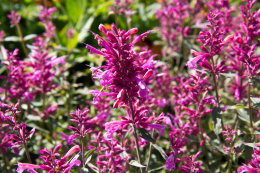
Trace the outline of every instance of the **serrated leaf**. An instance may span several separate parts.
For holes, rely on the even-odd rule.
[[[214,107],[212,110],[211,114],[212,116],[213,124],[216,135],[219,135],[221,133],[220,130],[221,123],[222,119],[221,111],[222,111],[220,107]]]
[[[28,35],[27,35],[23,38],[25,42],[26,41],[36,37],[38,36],[35,34],[30,34]]]
[[[260,98],[254,97],[250,97],[253,103],[255,104],[253,105],[260,109]]]
[[[89,173],[89,170],[86,168],[81,168],[80,171],[80,173]]]
[[[139,162],[135,160],[131,160],[129,164],[132,166],[133,166],[141,168],[145,168],[146,166],[140,164]]]
[[[156,142],[155,139],[152,138],[152,137],[146,129],[142,128],[137,128],[137,133],[139,136],[147,141],[154,143]]]
[[[246,122],[250,123],[250,117],[248,113],[245,109],[238,109],[237,111],[239,115],[238,117],[242,120]]]
[[[162,157],[166,160],[168,159],[168,157],[164,150],[158,145],[156,144],[152,144],[153,147],[159,151]]]
[[[6,37],[5,36],[4,41],[8,41],[19,42],[20,40],[21,39],[17,36],[8,36],[10,37]]]

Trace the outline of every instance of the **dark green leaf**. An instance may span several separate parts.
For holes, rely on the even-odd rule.
[[[164,150],[158,145],[157,144],[153,144],[152,146],[159,151],[162,157],[166,160],[168,159],[168,157]]]
[[[132,166],[138,167],[141,168],[145,168],[146,166],[141,165],[138,161],[134,160],[131,160],[129,164]]]
[[[153,139],[147,130],[143,128],[138,128],[137,131],[137,133],[139,136],[147,141],[154,143],[156,142],[155,139]]]
[[[222,119],[221,111],[222,111],[220,107],[214,107],[211,113],[213,122],[214,129],[216,134],[219,135],[221,133],[220,130],[221,123]]]

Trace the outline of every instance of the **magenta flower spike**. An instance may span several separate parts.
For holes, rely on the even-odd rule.
[[[11,24],[10,27],[12,28],[13,27],[20,22],[21,18],[21,17],[18,12],[12,11],[10,12],[12,13],[6,16],[11,20],[10,23]]]
[[[142,64],[139,63],[138,59],[141,53],[132,50],[133,45],[141,39],[151,32],[150,30],[144,33],[139,36],[130,43],[128,43],[131,35],[137,32],[136,28],[131,29],[127,31],[117,29],[113,23],[111,26],[111,30],[108,32],[104,25],[100,24],[99,30],[103,32],[107,39],[106,40],[94,33],[93,34],[101,47],[103,47],[101,51],[96,49],[89,45],[85,46],[90,49],[90,53],[95,53],[104,56],[107,62],[107,64],[97,69],[98,68],[92,70],[94,78],[100,79],[100,84],[108,89],[112,93],[118,97],[113,97],[116,101],[113,108],[121,107],[120,106],[128,103],[128,98],[134,100],[138,97],[142,98],[146,98],[149,92],[146,83],[143,81],[149,77],[147,71],[151,75],[149,71],[151,67],[148,67],[146,64],[153,61],[152,59]],[[102,93],[101,91],[99,95]]]

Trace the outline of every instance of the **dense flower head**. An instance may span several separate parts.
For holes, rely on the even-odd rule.
[[[92,67],[91,70],[93,73],[94,78],[100,79],[100,84],[104,87],[108,89],[117,96],[113,98],[117,100],[114,105],[114,109],[121,105],[128,102],[128,98],[133,100],[137,97],[147,97],[148,93],[148,88],[144,81],[150,76],[144,76],[148,70],[149,72],[151,61],[153,65],[153,60],[151,59],[142,64],[137,63],[141,53],[132,50],[133,45],[148,34],[150,31],[142,34],[135,39],[130,43],[129,42],[131,35],[137,32],[137,28],[130,29],[129,31],[120,30],[116,28],[114,24],[111,25],[111,30],[108,32],[104,25],[100,24],[99,29],[108,38],[106,40],[94,33],[95,37],[98,41],[100,46],[105,48],[100,51],[96,49],[89,45],[86,46],[92,54],[94,52],[103,56],[105,56],[106,61],[106,65],[101,67],[97,68]],[[99,92],[101,93],[96,96],[99,96],[103,92]]]
[[[30,86],[32,85],[32,81],[31,77],[32,73],[26,71],[27,63],[24,61],[22,61],[17,57],[19,49],[16,49],[12,52],[8,52],[10,51],[6,50],[7,56],[2,63],[2,64],[6,66],[9,72],[7,77],[5,77],[7,82],[5,88],[9,90],[6,91],[10,94],[8,97],[13,98],[22,98],[24,102],[28,102],[32,100],[33,100],[34,94],[31,90],[30,92]],[[6,87],[9,86],[10,84],[10,87]]]
[[[10,27],[12,28],[13,27],[20,22],[21,18],[20,14],[19,13],[12,10],[11,12],[12,13],[6,16],[11,20],[10,23],[11,24]]]
[[[78,110],[77,108],[76,113],[71,113],[70,115],[74,116],[72,117],[74,118],[69,120],[77,124],[77,127],[70,126],[67,128],[75,132],[74,137],[74,138],[77,137],[84,137],[90,130],[88,122],[88,120],[91,118],[88,116],[87,115],[89,111],[89,109],[87,109],[83,111],[82,112],[79,108]]]
[[[39,18],[44,25],[46,32],[45,31],[44,36],[48,39],[50,39],[54,37],[55,36],[54,31],[56,28],[53,23],[51,19],[52,19],[53,13],[56,11],[56,7],[46,8],[43,6],[40,7],[41,9]]]
[[[54,12],[56,11],[56,7],[46,8],[44,6],[40,6],[41,12],[40,10],[40,15],[39,19],[44,23],[48,23],[51,18],[52,17]]]

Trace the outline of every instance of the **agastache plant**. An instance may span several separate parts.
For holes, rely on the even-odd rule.
[[[27,141],[31,135],[35,132],[35,128],[33,128],[30,132],[26,133],[25,132],[27,124],[25,123],[19,123],[17,119],[17,114],[21,113],[21,111],[18,111],[19,103],[19,102],[14,105],[3,105],[8,109],[4,112],[8,112],[5,116],[6,121],[8,121],[10,125],[13,129],[13,131],[16,131],[18,135],[11,134],[10,133],[9,138],[14,140],[17,141],[16,143],[12,144],[13,146],[22,144],[26,152],[26,155],[29,163],[32,163],[28,148],[27,147],[26,139]]]
[[[82,112],[79,108],[78,110],[77,108],[76,113],[71,113],[70,115],[74,116],[72,117],[74,118],[69,120],[77,124],[77,127],[70,126],[67,128],[71,130],[75,133],[71,136],[70,140],[72,140],[76,138],[77,137],[79,137],[81,142],[82,160],[83,168],[85,168],[85,151],[84,138],[90,130],[90,128],[88,124],[89,116],[87,116],[87,115],[89,111],[87,108],[85,111]]]
[[[91,92],[97,97],[104,95],[111,95],[115,102],[113,107],[116,108],[121,107],[126,104],[130,110],[130,119],[128,123],[132,123],[134,132],[136,149],[139,163],[141,163],[140,152],[136,130],[136,120],[133,104],[138,98],[146,98],[148,94],[148,87],[145,83],[145,80],[151,76],[152,74],[147,64],[151,64],[152,59],[150,59],[144,64],[139,64],[138,59],[141,53],[132,50],[132,46],[152,31],[145,32],[129,43],[132,34],[134,34],[137,32],[137,28],[133,28],[127,31],[117,29],[113,23],[111,26],[111,30],[108,32],[104,25],[100,24],[99,29],[107,38],[107,40],[104,39],[97,34],[93,33],[100,46],[105,48],[100,51],[89,45],[85,47],[89,49],[91,53],[96,53],[103,56],[106,60],[107,64],[101,67],[97,68],[92,67],[91,69],[94,77],[99,79],[100,83],[103,87],[101,91],[97,92]],[[101,92],[107,88],[111,92],[109,93]]]
[[[27,55],[28,53],[26,48],[25,45],[22,32],[20,27],[19,23],[21,19],[21,17],[19,13],[14,11],[11,11],[11,14],[7,15],[7,17],[11,20],[10,23],[11,25],[10,26],[11,28],[15,26],[18,32],[22,46],[24,52],[27,57]]]
[[[231,52],[233,56],[234,54],[236,59],[242,63],[240,69],[245,72],[241,74],[240,73],[241,78],[240,81],[241,79],[240,89],[246,90],[246,89],[243,89],[244,85],[242,79],[243,78],[247,78],[248,80],[247,84],[247,96],[249,109],[250,121],[251,128],[255,129],[254,128],[253,121],[252,108],[250,94],[251,87],[253,83],[252,84],[253,77],[259,75],[260,55],[256,55],[256,49],[259,45],[259,43],[255,43],[255,39],[259,35],[260,31],[260,22],[259,18],[260,10],[256,11],[257,12],[252,12],[253,5],[256,3],[256,0],[248,0],[245,6],[240,6],[242,21],[243,21],[240,25],[240,26],[242,30],[237,32],[237,34],[233,42],[232,50]]]

